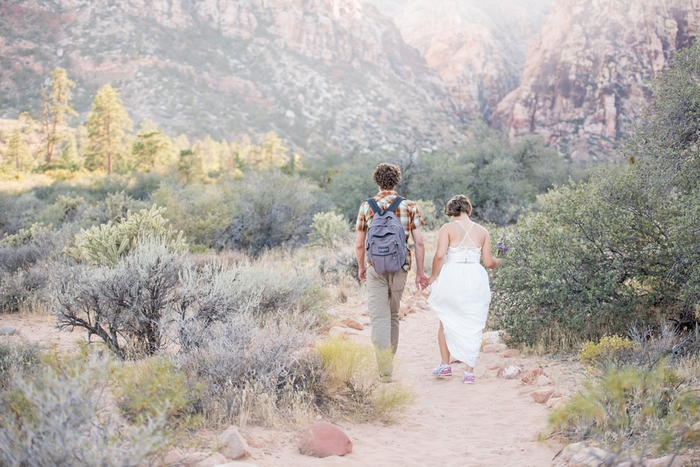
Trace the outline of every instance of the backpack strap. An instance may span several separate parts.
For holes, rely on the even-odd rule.
[[[387,209],[386,211],[394,212],[404,200],[405,199],[397,195],[396,197]]]
[[[367,204],[368,203],[373,213],[383,215],[386,211],[394,212],[405,199],[397,195],[390,205],[385,211],[381,209],[376,201],[373,197],[368,199],[367,200]]]
[[[381,213],[382,211],[374,198],[373,197],[366,200],[373,213],[378,214],[376,213]]]

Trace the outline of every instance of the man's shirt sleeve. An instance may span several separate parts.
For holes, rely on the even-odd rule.
[[[411,217],[411,231],[418,229],[425,225],[425,224],[419,212],[417,205],[413,202],[409,210]]]
[[[363,231],[363,232],[368,230],[368,204],[365,200],[361,205],[359,209],[356,225],[356,230],[359,231]]]

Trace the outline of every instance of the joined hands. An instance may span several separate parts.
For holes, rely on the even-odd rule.
[[[419,290],[422,290],[428,287],[431,283],[428,277],[423,273],[417,273],[416,276],[416,282],[415,280],[416,285]]]

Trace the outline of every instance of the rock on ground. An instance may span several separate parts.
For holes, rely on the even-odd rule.
[[[11,326],[5,326],[1,328],[0,329],[0,335],[4,335],[9,336],[13,335],[17,333],[17,329]]]
[[[515,366],[508,366],[500,368],[497,372],[497,377],[504,379],[514,379],[518,377],[523,371],[521,367]]]
[[[243,458],[249,455],[248,445],[246,441],[239,431],[237,427],[232,425],[227,428],[224,432],[219,435],[219,440],[222,444],[222,448],[220,452],[228,459],[232,459],[234,460]]]
[[[338,427],[327,422],[319,421],[306,428],[298,445],[300,452],[305,455],[322,458],[334,455],[341,456],[352,452],[353,444],[347,435]]]
[[[360,331],[364,330],[364,326],[356,320],[349,318],[343,323],[349,328],[354,329]]]
[[[542,404],[546,403],[549,398],[556,390],[552,387],[544,387],[546,388],[538,389],[531,393],[532,398],[536,402]]]
[[[526,384],[536,380],[537,377],[544,374],[544,371],[540,368],[536,368],[531,370],[527,370],[524,374],[521,379],[522,382]]]

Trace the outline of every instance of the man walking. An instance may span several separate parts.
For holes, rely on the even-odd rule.
[[[380,213],[375,212],[367,201],[362,203],[359,210],[356,227],[357,232],[355,248],[359,269],[358,274],[359,280],[367,282],[369,315],[372,327],[371,338],[376,351],[381,382],[390,382],[393,369],[392,361],[398,345],[399,337],[399,310],[401,297],[406,283],[407,275],[412,263],[411,252],[408,248],[409,237],[413,237],[416,265],[416,285],[421,289],[427,285],[427,278],[424,272],[424,245],[420,228],[424,225],[415,203],[408,200],[402,200],[393,211],[403,228],[405,236],[400,248],[406,248],[406,259],[403,265],[398,267],[396,272],[379,273],[372,264],[366,253],[368,234],[373,218]],[[378,165],[373,174],[373,179],[379,188],[379,193],[374,197],[375,207],[382,211],[387,210],[398,196],[395,188],[401,180],[401,172],[399,166],[383,163]]]

